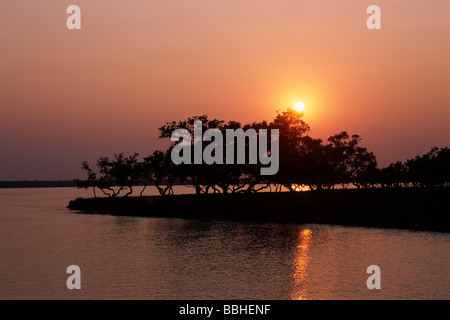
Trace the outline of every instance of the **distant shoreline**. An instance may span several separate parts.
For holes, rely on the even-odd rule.
[[[77,184],[75,180],[33,180],[25,180],[21,181],[0,181],[0,189],[27,188],[49,188],[70,187],[77,187]],[[176,183],[173,185],[183,185],[180,183]],[[137,187],[142,186],[138,184]]]
[[[0,181],[0,189],[15,188],[41,188],[62,187],[76,187],[76,182],[73,180],[58,180],[54,181],[46,180],[25,180],[21,181]]]
[[[315,192],[270,192],[247,194],[217,194],[158,196],[107,198],[79,198],[70,202],[68,208],[83,213],[107,214],[121,216],[158,217],[193,219],[203,219],[292,223],[304,224],[308,223],[368,227],[405,229],[423,231],[450,232],[450,214],[448,204],[450,188],[437,188],[433,189],[415,188],[400,188],[398,189],[358,189],[334,190]]]

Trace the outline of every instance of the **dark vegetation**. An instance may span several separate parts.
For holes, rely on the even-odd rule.
[[[279,170],[277,174],[269,176],[260,175],[260,164],[185,164],[175,165],[171,160],[171,147],[165,151],[156,151],[149,156],[140,159],[138,154],[127,156],[121,153],[115,154],[113,158],[102,157],[96,162],[97,169],[93,170],[86,161],[81,166],[87,173],[87,180],[77,180],[78,188],[92,188],[95,198],[79,198],[70,202],[69,208],[87,213],[103,213],[117,215],[164,217],[178,217],[188,219],[213,219],[247,221],[268,221],[285,223],[315,223],[370,227],[395,228],[450,232],[448,206],[450,175],[450,149],[433,147],[428,153],[402,162],[396,162],[384,168],[379,168],[374,154],[361,145],[361,137],[343,131],[332,136],[325,141],[308,136],[310,128],[302,119],[302,113],[289,109],[279,114],[271,123],[264,122],[242,125],[236,121],[211,120],[205,115],[167,123],[159,128],[160,138],[170,138],[174,130],[186,127],[192,134],[194,121],[202,121],[203,131],[214,128],[219,130],[225,138],[226,129],[279,129]],[[176,183],[195,188],[195,194],[174,196],[173,187]],[[142,196],[148,185],[155,185],[161,196]],[[246,160],[250,143],[246,140]],[[310,192],[294,192],[300,189]],[[203,148],[210,143],[203,142]],[[97,198],[98,193],[104,196]]]
[[[262,190],[279,192],[285,188],[293,192],[300,186],[315,191],[354,187],[358,189],[391,188],[429,188],[448,187],[450,183],[450,149],[433,147],[428,153],[402,162],[395,162],[384,168],[379,168],[374,154],[361,145],[361,137],[355,134],[350,136],[345,130],[332,136],[325,141],[308,136],[311,127],[302,120],[302,113],[289,109],[278,114],[272,122],[255,122],[251,124],[242,125],[238,122],[209,119],[207,115],[197,116],[181,121],[169,122],[159,128],[159,138],[170,138],[174,130],[184,128],[192,132],[194,120],[200,120],[203,124],[203,131],[214,128],[220,130],[225,137],[225,129],[278,129],[280,134],[279,160],[280,164],[278,174],[271,176],[261,176],[259,164],[209,164],[174,165],[170,157],[172,145],[167,151],[158,151],[140,160],[138,153],[126,157],[123,153],[115,154],[113,158],[101,157],[96,161],[97,170],[92,169],[88,162],[83,162],[82,167],[87,173],[87,180],[75,180],[79,188],[91,188],[95,198],[100,194],[108,197],[129,196],[136,193],[136,187],[140,186],[138,191],[141,196],[148,185],[154,185],[162,196],[173,195],[173,185],[179,183],[195,188],[196,194],[221,193],[255,193]]]

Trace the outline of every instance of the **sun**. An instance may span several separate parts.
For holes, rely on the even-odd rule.
[[[303,112],[305,108],[305,106],[303,102],[296,102],[294,105],[294,110],[298,111],[299,112]]]

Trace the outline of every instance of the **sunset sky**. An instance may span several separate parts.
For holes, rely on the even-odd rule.
[[[216,118],[244,123],[274,119],[277,111],[282,111],[300,101],[306,105],[304,120],[312,126],[311,136],[325,140],[331,135],[344,130],[361,135],[363,146],[374,152],[380,167],[427,152],[435,145],[439,147],[450,146],[450,1],[446,0],[313,0],[120,0],[32,0],[22,1],[0,0],[0,180],[68,179],[85,177],[79,166],[84,159],[93,162],[99,157],[121,152],[148,155],[157,149],[165,149],[170,141],[159,140],[157,128],[166,122],[203,114]],[[66,8],[73,3],[81,8],[81,30],[68,30]],[[381,8],[381,30],[368,30],[366,8],[373,3]]]

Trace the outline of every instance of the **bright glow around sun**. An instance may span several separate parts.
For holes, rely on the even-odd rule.
[[[295,110],[299,112],[303,112],[305,107],[304,103],[302,102],[297,102],[296,104],[295,102],[294,109]]]

